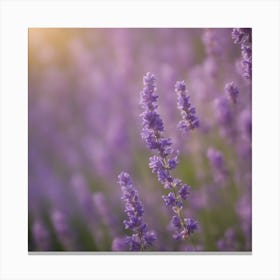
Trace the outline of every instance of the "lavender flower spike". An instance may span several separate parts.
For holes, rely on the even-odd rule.
[[[182,119],[179,123],[177,127],[183,131],[188,132],[186,131],[192,130],[198,127],[199,127],[199,121],[197,117],[196,116],[196,112],[195,108],[191,106],[190,100],[190,96],[187,95],[186,85],[184,81],[177,81],[175,85],[175,91],[178,95],[177,100],[177,104],[178,108],[181,112]]]
[[[197,229],[197,222],[190,218],[183,218],[183,200],[186,200],[190,192],[189,191],[190,187],[182,182],[181,180],[171,176],[170,171],[176,168],[178,164],[178,151],[173,151],[171,139],[163,137],[164,125],[157,111],[158,105],[156,104],[158,97],[155,93],[156,87],[154,74],[148,73],[144,76],[143,83],[144,81],[144,88],[140,94],[141,102],[144,111],[141,115],[143,128],[142,131],[142,137],[145,142],[147,147],[152,150],[156,150],[157,154],[151,157],[150,158],[149,166],[152,170],[152,172],[157,174],[158,180],[165,188],[171,190],[168,194],[162,197],[166,206],[172,209],[174,215],[172,218],[171,222],[175,232],[173,236],[176,240],[184,240]]]
[[[235,44],[240,44],[241,46],[241,55],[242,59],[241,60],[243,73],[243,77],[247,79],[251,79],[252,75],[252,32],[251,28],[233,28],[232,34],[232,38]]]
[[[123,194],[122,198],[125,203],[125,212],[128,218],[124,222],[125,228],[130,230],[133,232],[132,236],[126,238],[126,241],[129,246],[130,251],[142,251],[146,248],[152,245],[156,239],[156,234],[152,231],[148,231],[148,227],[147,224],[143,223],[143,219],[144,209],[143,205],[139,198],[137,190],[134,187],[129,174],[125,172],[121,172],[118,177],[121,188]]]

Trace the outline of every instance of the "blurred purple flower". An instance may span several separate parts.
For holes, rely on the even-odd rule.
[[[121,172],[118,177],[121,188],[123,194],[122,198],[125,203],[125,211],[128,219],[124,221],[125,228],[130,230],[134,233],[131,236],[127,237],[127,242],[129,246],[129,250],[134,251],[142,251],[152,245],[157,238],[154,232],[148,230],[147,224],[143,223],[143,219],[144,209],[143,205],[139,198],[138,192],[133,185],[129,174],[125,172]]]
[[[209,159],[211,165],[216,184],[220,185],[224,185],[225,184],[229,174],[228,173],[223,156],[221,152],[211,147],[209,149],[208,147],[207,153],[208,161]]]
[[[112,246],[112,251],[127,251],[129,249],[128,244],[129,246],[128,242],[127,237],[116,237],[113,239]]]
[[[46,251],[50,250],[51,246],[51,243],[50,234],[45,225],[39,220],[38,220],[34,222],[32,229],[32,235],[33,233],[36,249],[36,250],[41,251]]]
[[[56,210],[52,213],[51,220],[52,218],[52,223],[56,234],[59,241],[64,247],[67,250],[75,250],[76,248],[76,242],[74,234],[72,231],[64,214],[57,210]]]
[[[115,236],[118,235],[119,231],[119,228],[118,228],[116,219],[114,214],[109,207],[109,204],[104,194],[100,192],[96,193],[93,193],[92,198],[92,200],[96,210],[98,213],[103,223],[103,224],[107,226],[110,232],[111,236]]]
[[[205,28],[202,35],[202,40],[208,56],[222,57],[225,56],[225,52],[228,48],[228,44],[229,42],[228,37],[229,37],[230,40],[230,36],[227,35],[230,33],[230,30],[225,28]]]
[[[235,120],[231,106],[228,99],[224,96],[222,96],[214,100],[214,105],[213,107],[219,129],[222,137],[223,137],[230,143],[234,143],[236,135]]]
[[[225,85],[225,91],[228,96],[232,101],[235,105],[237,102],[237,98],[239,94],[239,89],[235,83],[234,82],[230,82]]]
[[[217,246],[220,251],[237,251],[238,249],[239,244],[238,243],[235,231],[231,228],[227,229],[222,238],[217,241]]]

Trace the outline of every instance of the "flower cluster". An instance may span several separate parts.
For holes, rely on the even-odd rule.
[[[241,53],[242,59],[241,63],[242,63],[243,76],[247,79],[251,79],[252,73],[252,37],[251,28],[234,28],[232,32],[232,38],[235,44],[240,44],[241,46]]]
[[[143,219],[144,209],[143,205],[139,198],[138,193],[133,184],[129,174],[125,172],[121,172],[118,177],[119,181],[118,181],[121,187],[123,195],[122,198],[125,203],[125,212],[127,215],[127,220],[124,220],[125,229],[130,229],[133,233],[131,236],[127,236],[125,242],[129,245],[129,250],[134,251],[142,251],[146,248],[152,245],[156,239],[156,234],[152,231],[148,231],[148,227],[147,224],[143,223]]]
[[[158,97],[155,93],[156,87],[155,79],[154,75],[148,72],[143,78],[144,88],[140,93],[141,103],[144,111],[141,115],[143,128],[142,133],[142,137],[149,149],[155,150],[157,154],[151,157],[149,161],[149,166],[152,170],[152,172],[157,174],[158,180],[165,188],[171,190],[168,194],[163,196],[163,199],[167,207],[171,208],[174,214],[171,221],[175,231],[173,237],[178,240],[184,240],[197,229],[197,222],[190,218],[183,218],[183,200],[186,200],[190,192],[190,187],[182,182],[182,180],[172,177],[170,171],[176,168],[178,164],[178,156],[179,152],[173,150],[171,139],[163,137],[164,126],[161,118],[157,111],[158,105],[156,104]],[[187,107],[183,105],[185,99],[182,96],[183,108]]]
[[[196,116],[196,112],[195,108],[191,106],[190,100],[190,96],[187,95],[186,85],[184,81],[177,81],[175,85],[175,91],[178,95],[177,100],[177,104],[178,108],[181,112],[182,119],[179,123],[177,127],[183,131],[188,132],[186,131],[192,130],[198,127],[199,127],[199,121],[197,117]]]
[[[239,94],[239,89],[235,83],[234,82],[230,82],[225,85],[225,91],[228,96],[232,101],[235,105],[237,102],[237,98]]]

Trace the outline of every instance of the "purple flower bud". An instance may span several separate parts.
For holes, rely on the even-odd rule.
[[[173,149],[171,148],[172,144],[171,140],[168,138],[162,138],[158,139],[158,148],[157,148],[159,152],[159,154],[161,157],[165,157],[173,153]]]
[[[152,170],[153,173],[157,173],[160,170],[164,169],[164,164],[161,158],[157,156],[152,156],[151,158],[150,156],[150,161],[149,166]]]
[[[166,184],[166,183],[170,182],[171,178],[167,169],[161,169],[157,171],[157,174],[159,182],[163,183],[161,184]]]
[[[177,230],[181,229],[181,227],[182,227],[180,218],[176,215],[173,216],[171,221],[173,226],[177,229],[179,229]]]
[[[195,219],[190,218],[186,218],[185,220],[187,231],[188,229],[188,235],[192,234],[194,231],[198,229],[198,225],[197,221],[193,220]]]
[[[147,244],[147,245],[152,246],[154,242],[154,240],[155,242],[157,238],[155,233],[152,231],[147,231],[144,236],[144,239]]]
[[[246,40],[248,40],[247,37],[247,35],[243,28],[233,28],[232,33],[232,38],[235,44],[240,44]]]
[[[142,105],[144,109],[154,110],[158,107],[157,106],[155,103],[159,97],[154,93],[156,89],[155,80],[155,79],[154,75],[148,72],[144,77],[143,79],[144,87],[143,91],[141,91],[140,96],[140,102]]]
[[[157,139],[155,135],[154,131],[150,130],[145,128],[146,129],[143,129],[141,134],[142,138],[145,142],[148,148],[151,149],[158,149],[159,143],[158,145]]]
[[[128,173],[124,172],[122,172],[118,177],[119,181],[118,181],[121,187],[130,188],[132,188],[132,182],[130,177]]]
[[[162,196],[163,199],[167,207],[168,206],[175,206],[177,201],[176,202],[176,198],[174,194],[175,193],[171,193],[171,192],[166,196]]]
[[[243,77],[247,79],[250,79],[252,74],[251,75],[252,71],[252,62],[245,59],[243,59],[242,63]]]
[[[160,118],[159,114],[153,111],[147,111],[149,112],[145,112],[141,115],[143,118],[143,126],[147,127],[149,129],[157,131],[163,131],[164,129],[162,120]]]
[[[183,200],[186,200],[190,193],[190,187],[188,185],[184,184],[181,188],[178,193],[179,193],[179,194]]]
[[[178,155],[177,155],[172,158],[168,160],[168,167],[171,171],[171,169],[175,169],[177,166],[179,161],[178,160]]]
[[[241,48],[242,53],[241,51],[242,57],[243,59],[249,62],[250,60],[251,62],[252,56],[252,48],[250,46],[246,45],[242,45]]]
[[[156,86],[156,81],[155,77],[152,73],[148,72],[143,78],[143,81],[144,85],[148,87],[148,88],[151,92],[155,90]]]
[[[177,101],[177,106],[178,108],[181,112],[182,119],[178,124],[178,128],[186,132],[195,128],[199,127],[199,121],[197,117],[196,116],[196,111],[194,107],[191,107],[190,98],[187,94],[186,86],[184,81],[177,81],[175,85],[175,92],[176,92],[178,96]]]

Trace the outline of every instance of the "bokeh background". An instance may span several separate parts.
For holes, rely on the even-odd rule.
[[[122,171],[129,172],[137,188],[145,209],[144,220],[157,233],[158,239],[149,251],[251,251],[251,174],[251,108],[252,98],[251,81],[242,76],[240,45],[233,43],[232,29],[202,29],[198,28],[162,29],[127,29],[31,28],[28,37],[28,242],[29,251],[114,251],[113,241],[128,234],[123,225],[125,216],[120,187],[117,182],[117,176]],[[173,241],[170,226],[171,213],[164,204],[162,197],[166,192],[148,167],[149,157],[153,154],[146,147],[140,136],[141,128],[139,94],[143,87],[143,75],[149,71],[156,75],[159,100],[159,112],[164,122],[166,136],[171,138],[175,146],[180,152],[180,162],[173,174],[192,187],[190,196],[184,206],[185,215],[197,219],[200,229],[185,241]],[[200,128],[184,135],[176,127],[181,115],[176,106],[176,94],[173,86],[177,80],[185,80],[193,106],[200,121]],[[232,81],[240,88],[237,103],[232,103],[225,89],[225,84]]]

